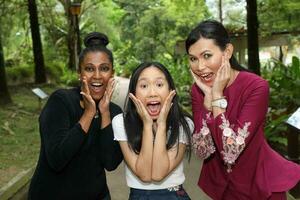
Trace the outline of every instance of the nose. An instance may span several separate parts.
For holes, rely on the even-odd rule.
[[[205,63],[202,59],[198,59],[198,63],[197,61],[195,69],[197,71],[201,71],[205,69]]]
[[[150,86],[149,96],[152,97],[156,97],[157,96],[157,92],[155,87],[153,85],[151,88]]]
[[[94,72],[94,78],[100,78],[101,77],[101,73],[100,69],[96,68],[96,70]]]

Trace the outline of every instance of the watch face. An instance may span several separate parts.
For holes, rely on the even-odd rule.
[[[222,108],[226,108],[227,107],[227,103],[226,99],[221,99],[220,102],[220,107]]]

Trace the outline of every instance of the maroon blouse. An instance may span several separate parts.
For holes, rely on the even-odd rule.
[[[228,199],[237,199],[241,200],[248,199],[258,199],[263,200],[268,198],[272,192],[282,192],[287,191],[295,185],[300,179],[300,165],[296,164],[285,159],[269,147],[264,136],[263,128],[268,107],[269,89],[267,81],[252,73],[242,71],[231,85],[224,90],[224,95],[229,103],[225,113],[221,114],[215,118],[211,112],[204,108],[203,103],[204,96],[201,90],[194,84],[192,87],[192,108],[195,127],[195,131],[193,135],[193,145],[198,156],[205,159],[198,184],[209,196],[215,200]]]

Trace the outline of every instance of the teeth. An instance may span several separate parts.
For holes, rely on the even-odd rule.
[[[95,86],[102,86],[102,84],[100,83],[93,83],[90,85]]]

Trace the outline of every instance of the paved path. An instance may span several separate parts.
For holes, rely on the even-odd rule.
[[[192,200],[209,200],[209,198],[201,191],[197,185],[198,177],[199,179],[200,169],[203,163],[199,159],[192,155],[190,163],[185,159],[185,172],[186,180],[184,186],[186,190],[190,196]],[[107,178],[110,190],[112,196],[112,200],[128,200],[129,189],[126,184],[125,175],[124,162],[118,168],[118,169],[112,172],[107,172]],[[124,107],[124,103],[128,89],[129,79],[118,77],[116,77],[117,85],[113,96],[112,101],[119,105],[122,109]]]

